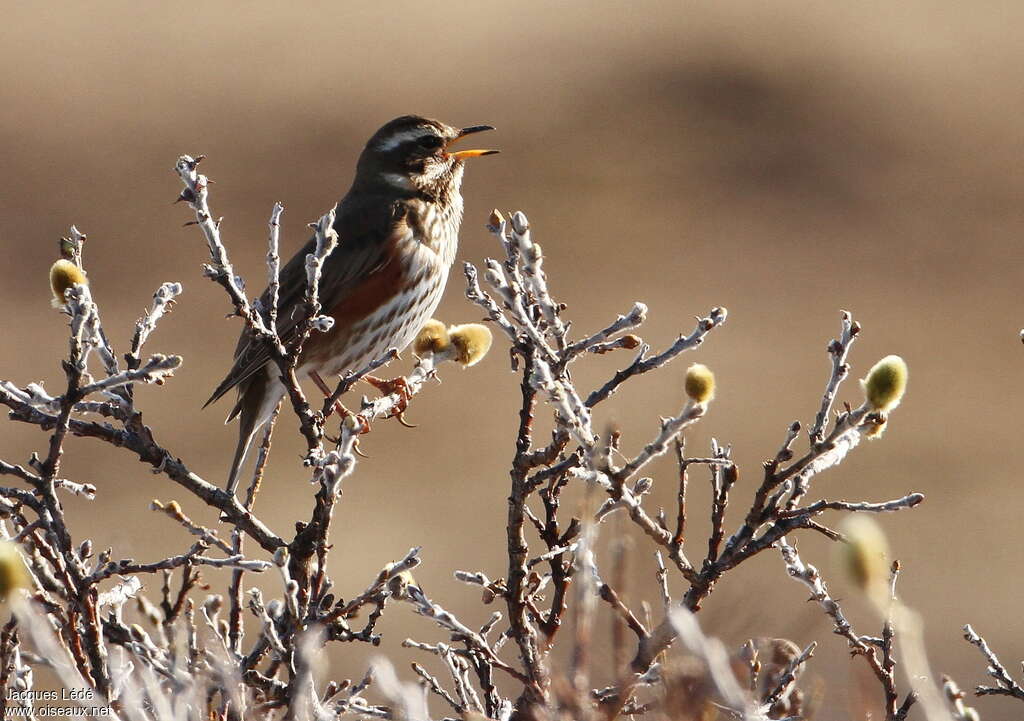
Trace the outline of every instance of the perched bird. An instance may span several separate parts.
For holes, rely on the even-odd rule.
[[[324,264],[319,294],[322,310],[336,321],[329,332],[313,334],[305,343],[296,369],[299,379],[311,377],[322,386],[320,375],[336,374],[365,365],[392,347],[403,348],[411,342],[439,304],[456,251],[464,204],[460,193],[465,159],[499,152],[495,150],[452,150],[451,145],[465,136],[494,128],[484,125],[457,129],[420,116],[403,116],[386,123],[369,140],[359,159],[352,187],[335,208],[338,244]],[[240,469],[255,436],[286,391],[264,345],[245,328],[238,341],[232,368],[205,405],[211,404],[233,388],[238,388],[238,399],[227,420],[240,417],[239,437],[226,488],[233,493],[238,483]],[[305,257],[316,248],[312,238],[280,271],[278,330],[285,343],[294,338],[302,319],[306,281]],[[270,302],[267,290],[262,297],[264,308]]]

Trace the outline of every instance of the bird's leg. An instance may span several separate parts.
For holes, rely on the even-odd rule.
[[[334,393],[327,385],[316,371],[310,371],[310,377],[321,392],[328,398]],[[335,400],[326,417],[328,417],[333,409],[343,420],[348,417],[354,414],[346,408],[339,400]],[[358,437],[353,445],[353,449],[357,455],[366,458],[368,457],[358,449]],[[325,438],[332,443],[339,443],[340,437],[334,438],[325,435]],[[364,420],[363,427],[364,427],[363,434],[369,430],[369,423]]]
[[[330,398],[333,392],[327,385],[321,377],[316,371],[310,371],[309,376],[317,387],[324,394],[326,398]],[[329,417],[331,411],[337,412],[339,416],[343,419],[353,414],[337,399],[334,403],[331,409],[328,410],[327,416]]]
[[[412,396],[406,378],[402,376],[389,380],[381,379],[367,374],[362,379],[373,386],[384,395],[397,394],[399,399],[389,417],[397,418],[401,425],[410,428],[416,427],[405,420],[404,415]]]

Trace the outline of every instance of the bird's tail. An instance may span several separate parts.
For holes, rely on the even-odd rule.
[[[259,427],[255,422],[255,417],[247,418],[243,415],[240,423],[239,436],[238,442],[228,477],[226,491],[230,494],[234,494],[239,482],[241,469]]]
[[[239,415],[239,436],[226,487],[227,492],[233,494],[238,486],[242,467],[258,431],[271,418],[283,392],[283,387],[278,383],[273,383],[267,373],[257,373],[240,386],[239,398],[232,415]]]

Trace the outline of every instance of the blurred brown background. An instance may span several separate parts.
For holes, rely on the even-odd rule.
[[[65,320],[50,308],[45,272],[71,222],[89,234],[85,260],[108,334],[123,351],[136,317],[160,281],[181,280],[186,292],[150,342],[149,350],[182,354],[186,365],[165,388],[139,391],[146,417],[168,448],[217,484],[226,472],[236,429],[220,425],[228,403],[202,413],[198,409],[226,369],[240,323],[222,319],[229,307],[223,292],[199,274],[208,253],[184,206],[170,204],[180,188],[171,168],[179,153],[207,153],[213,206],[236,264],[254,292],[263,286],[265,224],[273,200],[285,203],[283,239],[289,253],[307,237],[306,225],[344,194],[362,143],[386,119],[413,111],[457,124],[493,123],[500,156],[476,161],[468,171],[460,258],[477,263],[498,249],[482,228],[491,207],[526,210],[547,253],[547,271],[578,332],[594,329],[641,299],[651,307],[644,337],[660,349],[714,304],[729,308],[729,323],[677,366],[628,385],[597,418],[622,425],[627,450],[636,450],[679,405],[683,366],[698,359],[715,369],[721,389],[708,417],[688,438],[690,450],[702,453],[712,436],[732,445],[742,473],[732,510],[741,510],[790,421],[812,420],[828,370],[825,348],[846,308],[865,328],[852,356],[854,379],[885,353],[901,353],[912,368],[910,390],[883,441],[862,445],[845,464],[817,480],[816,495],[881,501],[917,489],[928,496],[923,508],[882,519],[904,567],[902,595],[925,615],[932,663],[967,687],[983,680],[984,662],[958,630],[971,621],[1013,669],[1024,655],[1024,625],[1018,612],[1024,554],[1019,542],[1022,372],[1019,245],[1024,213],[1021,3],[912,0],[901,3],[486,3],[275,4],[5,3],[0,38],[0,238],[1,378],[60,387],[58,356],[66,351]],[[477,623],[487,618],[476,591],[450,580],[454,567],[503,576],[504,523],[517,391],[501,344],[472,372],[450,370],[412,405],[413,431],[380,422],[363,445],[371,457],[348,482],[334,531],[333,572],[342,595],[355,594],[385,562],[422,543],[425,563],[416,575],[433,598]],[[735,646],[752,633],[822,641],[811,673],[826,682],[826,718],[845,717],[864,675],[775,555],[766,553],[723,581],[701,612],[706,629]],[[101,488],[97,502],[67,501],[81,532],[140,560],[180,551],[190,543],[184,532],[146,510],[150,497],[181,499],[199,517],[207,517],[173,485],[115,449],[73,438],[65,470]],[[280,427],[261,515],[282,533],[308,513],[311,494],[296,460],[301,447],[289,421]],[[388,654],[406,637],[440,639],[436,629],[400,606],[381,622]],[[21,463],[46,440],[23,426],[3,425],[0,456]],[[462,275],[454,273],[439,316],[453,323],[480,316],[462,296]],[[804,558],[831,573],[837,596],[852,596],[819,540],[803,537]],[[629,358],[615,354],[577,366],[575,378],[588,389]],[[346,646],[335,657],[337,675],[362,673],[369,650]],[[976,702],[985,719],[1019,718],[1019,706],[998,698]],[[673,466],[666,461],[653,469],[660,500],[673,501]],[[849,610],[862,634],[878,628],[868,610],[851,599]],[[649,549],[641,540],[634,558],[638,582],[649,583]],[[692,510],[707,501],[704,477],[694,475]],[[852,378],[840,398],[860,402]]]

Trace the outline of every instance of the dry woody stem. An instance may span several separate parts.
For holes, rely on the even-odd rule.
[[[544,255],[524,213],[493,213],[488,224],[499,257],[464,266],[468,314],[480,314],[505,347],[516,378],[514,430],[497,504],[507,504],[497,567],[453,572],[488,609],[459,618],[457,599],[428,595],[411,573],[425,563],[444,567],[444,560],[417,546],[397,560],[375,559],[379,572],[368,580],[343,576],[352,554],[338,553],[331,537],[346,480],[359,470],[358,439],[377,421],[398,417],[458,354],[427,343],[401,379],[373,384],[380,390],[339,419],[331,414],[354,384],[397,360],[397,350],[348,372],[311,402],[295,371],[304,341],[334,323],[320,311],[319,289],[324,262],[338,243],[332,210],[312,224],[314,242],[305,262],[304,318],[285,337],[278,333],[283,205],[273,205],[267,230],[267,295],[251,300],[231,261],[220,221],[212,214],[210,181],[199,169],[202,158],[184,155],[174,167],[209,259],[202,272],[225,291],[231,312],[266,349],[288,395],[265,429],[253,475],[228,492],[198,474],[145,423],[133,389],[139,382],[172,388],[182,357],[146,350],[184,292],[176,281],[160,284],[119,362],[86,283],[74,283],[59,298],[69,329],[63,388],[53,395],[36,382],[0,381],[0,399],[12,420],[43,431],[40,451],[21,461],[0,460],[0,534],[0,591],[11,600],[12,614],[0,629],[0,704],[33,714],[34,669],[46,667],[68,688],[87,690],[96,704],[125,719],[411,719],[574,720],[735,718],[750,721],[803,718],[809,707],[799,681],[825,639],[802,648],[782,639],[752,639],[734,652],[700,628],[699,613],[734,569],[764,550],[782,554],[780,575],[800,582],[847,648],[871,669],[886,721],[901,721],[928,701],[896,678],[904,634],[895,594],[897,565],[888,583],[889,611],[878,637],[859,634],[818,571],[797,550],[797,538],[808,533],[846,544],[834,521],[839,515],[896,513],[923,503],[922,493],[901,491],[889,500],[854,500],[816,495],[815,481],[893,419],[876,405],[840,403],[861,327],[842,310],[838,337],[827,343],[828,375],[821,396],[806,399],[808,423],[784,422],[781,445],[767,454],[752,487],[740,483],[739,455],[724,441],[694,454],[685,435],[714,412],[714,376],[699,364],[700,393],[684,386],[678,360],[717,338],[729,315],[721,306],[705,310],[666,345],[643,340],[648,308],[637,300],[601,328],[577,332],[547,275]],[[131,456],[177,485],[179,497],[154,500],[150,508],[176,545],[164,558],[136,559],[75,535],[64,504],[106,504],[105,488],[61,476],[67,437],[90,438]],[[272,479],[272,431],[295,417],[306,448],[297,469],[309,482],[299,517],[277,530],[260,518],[260,489]],[[666,385],[657,412],[642,428],[614,426],[608,398],[631,391],[634,379],[656,372]],[[401,642],[422,658],[399,670],[375,651],[389,632],[381,618],[405,612],[416,616],[424,635]],[[976,693],[1024,700],[1024,690],[969,625],[965,637],[982,652],[995,686],[979,686]],[[366,673],[354,680],[331,677],[323,650],[335,645],[366,654]],[[594,382],[574,367],[599,355],[621,359],[616,370]],[[73,227],[60,254],[81,269],[85,236]],[[972,717],[959,691],[946,684],[952,719]],[[647,563],[649,588],[631,588],[629,568]],[[711,486],[708,506],[688,497],[695,482]],[[669,508],[655,505],[659,484],[667,484]],[[669,454],[673,468],[665,479],[656,460]],[[607,622],[611,652],[595,640]],[[386,472],[387,456],[369,461]]]

